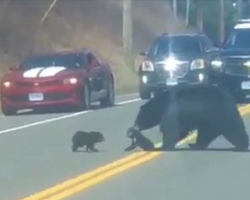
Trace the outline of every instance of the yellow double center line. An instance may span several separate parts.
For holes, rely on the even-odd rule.
[[[144,152],[136,152],[126,157],[106,165],[99,168],[90,172],[83,174],[72,179],[66,181],[53,187],[43,191],[30,196],[20,200],[59,200],[67,198],[88,188],[98,183],[124,171],[130,169],[143,163],[149,161],[158,156],[161,155],[161,152]],[[190,142],[196,138],[196,134],[191,134],[191,135],[179,142],[177,146]],[[248,106],[244,106],[239,108],[241,115],[246,115],[244,114],[250,113],[250,105]],[[159,144],[156,145],[159,146]]]

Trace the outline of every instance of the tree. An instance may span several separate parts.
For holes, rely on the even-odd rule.
[[[217,42],[219,40],[220,36],[220,27],[219,29],[220,21],[218,16],[220,16],[220,1],[218,0],[214,1],[210,0],[190,0],[189,18],[189,22],[188,25],[193,27],[197,27],[198,23],[198,21],[202,19],[202,28],[203,32],[207,34],[211,39]],[[237,14],[238,10],[237,9],[234,5],[235,0],[225,0],[224,3],[224,11],[225,11],[224,15],[225,33],[225,37],[226,37],[228,33],[237,19]],[[186,17],[186,10],[187,0],[178,0],[177,3],[177,13],[184,18]],[[201,16],[202,13],[202,18]]]

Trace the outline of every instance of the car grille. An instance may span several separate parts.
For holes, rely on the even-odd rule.
[[[229,74],[246,76],[250,75],[250,68],[246,66],[244,66],[244,63],[250,60],[250,56],[249,58],[236,58],[230,57],[226,57],[225,56],[224,61],[226,68],[226,73],[230,73]]]
[[[46,93],[48,94],[44,94],[44,101],[50,101],[63,100],[71,97],[71,94],[59,93]],[[29,102],[29,96],[27,95],[20,95],[18,96],[12,96],[10,99],[15,102]],[[38,102],[40,102],[39,100]]]
[[[176,71],[175,69],[173,72],[173,78],[183,78],[188,73],[189,67],[189,63],[185,63],[181,64],[177,65]],[[166,78],[170,77],[170,71],[164,69],[164,64],[155,64],[155,68],[157,73],[161,76],[164,76],[162,77]]]
[[[38,82],[26,82],[20,81],[16,82],[16,86],[17,85],[21,87],[35,87],[39,86],[40,87],[44,87],[49,86],[62,84],[62,82],[58,80],[53,80],[55,81]]]

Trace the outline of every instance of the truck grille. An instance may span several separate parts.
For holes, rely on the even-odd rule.
[[[225,57],[224,60],[225,65],[226,69],[226,73],[232,74],[235,75],[241,75],[245,76],[246,75],[250,75],[250,68],[246,66],[244,66],[244,63],[250,60],[250,58],[237,58],[229,57]]]
[[[177,65],[177,67],[173,72],[173,77],[176,78],[183,78],[188,73],[189,67],[189,63],[185,63]],[[156,72],[160,74],[166,78],[170,77],[170,72],[164,69],[164,64],[156,64],[155,67],[156,68]]]

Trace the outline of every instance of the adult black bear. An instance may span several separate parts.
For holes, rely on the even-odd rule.
[[[198,137],[195,144],[191,147],[198,149],[206,149],[212,141],[220,135],[222,135],[239,150],[244,150],[248,149],[249,143],[249,137],[245,129],[244,123],[237,108],[237,105],[234,99],[227,91],[215,86],[203,85],[199,85],[193,86],[184,89],[169,91],[164,93],[160,96],[155,97],[148,101],[146,104],[142,105],[138,114],[133,127],[128,130],[127,137],[134,138],[134,130],[142,131],[153,127],[159,125],[163,136],[163,143],[162,150],[170,150],[174,149],[176,144],[180,139],[185,137],[187,133],[193,130],[198,130]],[[130,147],[126,150],[132,149],[136,146],[136,142],[134,139]]]

